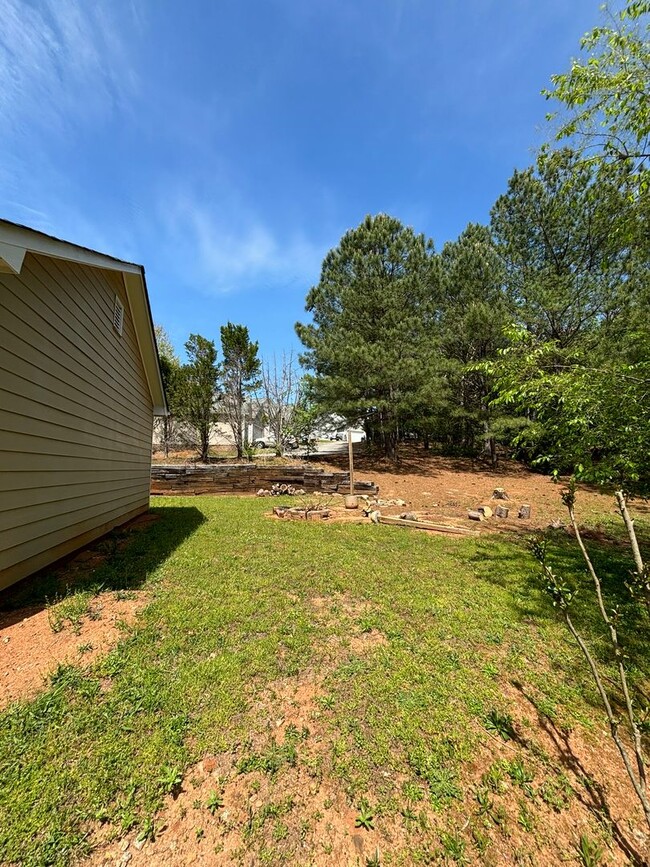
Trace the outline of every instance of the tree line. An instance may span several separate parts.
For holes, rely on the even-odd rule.
[[[388,214],[367,216],[359,226],[347,232],[324,259],[319,280],[305,298],[311,321],[295,325],[304,349],[301,360],[308,369],[309,394],[317,406],[364,424],[368,441],[393,458],[404,435],[413,434],[449,450],[486,451],[495,461],[499,442],[522,459],[584,478],[626,485],[629,490],[650,491],[650,216],[648,160],[650,156],[650,43],[647,38],[648,3],[629,3],[610,27],[599,27],[582,42],[591,55],[583,62],[575,60],[569,73],[552,77],[554,88],[545,94],[563,107],[556,119],[556,138],[569,144],[543,146],[531,167],[515,172],[491,210],[488,225],[469,224],[459,237],[436,251],[432,241]]]
[[[248,435],[248,424],[254,417],[269,429],[277,453],[281,453],[288,439],[300,435],[305,424],[305,410],[301,411],[301,381],[294,353],[283,353],[281,357],[262,362],[259,356],[259,343],[251,341],[248,327],[227,322],[220,330],[220,360],[215,342],[199,334],[191,334],[185,345],[187,362],[181,363],[163,326],[156,326],[156,337],[169,414],[157,421],[157,433],[166,455],[173,448],[184,445],[196,448],[202,463],[208,460],[211,437],[217,423],[223,423],[230,429],[239,460],[252,448]]]

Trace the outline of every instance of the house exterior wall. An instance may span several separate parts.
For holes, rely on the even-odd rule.
[[[148,509],[153,407],[121,274],[77,263],[27,253],[20,275],[0,274],[0,590]],[[117,294],[125,307],[122,336],[113,327],[114,298]]]

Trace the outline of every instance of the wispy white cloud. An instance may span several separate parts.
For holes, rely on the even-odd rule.
[[[85,3],[78,0],[43,0],[35,6],[20,0],[0,0],[0,81],[0,131],[4,137],[33,136],[36,128],[51,135],[61,134],[70,126],[85,123],[94,123],[126,105],[136,86],[136,79],[110,8],[102,2]]]
[[[159,212],[169,244],[165,245],[176,261],[181,260],[186,274],[191,274],[192,284],[202,292],[213,295],[254,288],[278,291],[299,286],[303,289],[318,279],[320,264],[327,247],[299,234],[286,234],[270,227],[243,207],[236,209],[228,206],[228,220],[206,205],[184,193],[172,199],[166,198]]]

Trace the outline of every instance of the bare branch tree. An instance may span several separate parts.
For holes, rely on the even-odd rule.
[[[281,456],[287,437],[287,430],[295,404],[298,398],[300,382],[300,375],[293,351],[288,353],[283,352],[280,361],[274,355],[271,361],[265,362],[262,369],[262,403],[266,424],[274,437],[276,454]]]
[[[562,495],[563,503],[567,509],[574,534],[593,584],[601,618],[608,632],[616,666],[627,719],[628,729],[632,742],[633,759],[619,733],[622,721],[615,713],[596,662],[585,641],[576,629],[569,612],[575,593],[564,581],[555,574],[546,561],[546,545],[537,541],[532,542],[532,552],[540,563],[546,583],[546,588],[554,603],[561,611],[567,626],[584,655],[590,669],[607,716],[612,738],[618,749],[635,792],[642,806],[648,826],[650,827],[650,801],[648,797],[647,764],[642,741],[642,726],[637,715],[628,682],[628,676],[625,666],[625,654],[621,646],[617,630],[618,610],[608,612],[603,594],[601,581],[585,545],[575,514],[575,485],[572,481]],[[646,575],[631,519],[628,512],[624,492],[618,491],[616,495],[624,522],[629,533],[638,574]]]

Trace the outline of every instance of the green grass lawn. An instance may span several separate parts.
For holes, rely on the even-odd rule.
[[[152,593],[151,603],[115,649],[88,670],[62,666],[52,678],[50,688],[34,701],[14,705],[0,716],[0,862],[29,865],[64,864],[89,849],[92,830],[102,823],[116,834],[149,826],[177,777],[206,754],[234,753],[241,773],[252,767],[273,773],[280,789],[284,764],[301,762],[302,740],[294,739],[263,756],[251,735],[260,725],[254,701],[267,685],[311,673],[321,686],[318,703],[329,738],[321,763],[352,805],[370,805],[375,826],[399,819],[417,826],[422,804],[440,816],[440,856],[459,863],[490,842],[473,824],[460,836],[454,831],[459,805],[488,799],[492,773],[516,779],[519,772],[499,765],[477,790],[471,771],[472,758],[508,728],[510,707],[502,686],[515,680],[533,698],[537,709],[561,731],[583,726],[588,734],[598,716],[595,693],[582,660],[540,587],[535,564],[522,542],[499,536],[465,539],[428,536],[391,527],[302,524],[267,520],[268,500],[198,497],[158,499],[153,511],[160,518],[86,579],[88,585],[119,591],[136,586]],[[631,564],[624,548],[604,544],[593,551],[609,590],[631,614],[624,636],[634,662],[633,677],[638,687],[647,682],[648,648],[622,585]],[[562,774],[550,765],[539,749],[525,759],[536,771],[530,807],[562,784]],[[432,839],[423,819],[406,855],[388,852],[382,863],[437,863],[422,856]],[[579,595],[577,619],[603,659],[608,660],[587,589]],[[554,565],[582,579],[583,570],[570,538],[558,536],[551,544]],[[369,652],[355,655],[346,645],[351,636],[382,635]],[[290,863],[278,837],[275,848],[266,846],[268,863]]]

